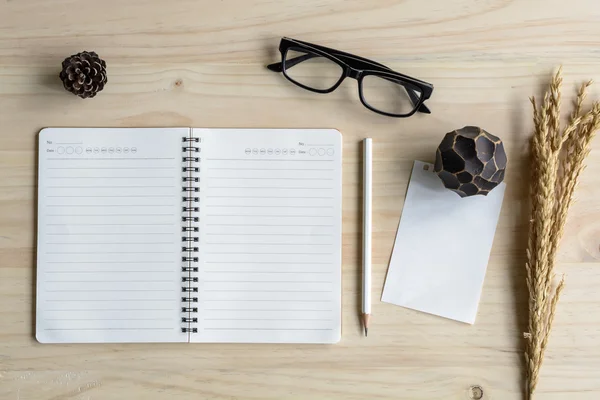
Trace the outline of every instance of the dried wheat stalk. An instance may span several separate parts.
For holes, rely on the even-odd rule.
[[[591,82],[583,84],[578,92],[573,111],[566,126],[561,129],[560,113],[562,76],[560,68],[555,75],[541,105],[536,104],[535,98],[531,98],[533,109],[534,131],[531,146],[532,178],[530,190],[531,198],[531,216],[526,268],[526,277],[529,294],[529,322],[528,331],[524,334],[527,344],[525,353],[527,376],[527,395],[532,398],[538,382],[539,374],[556,310],[556,306],[564,286],[564,278],[556,283],[554,269],[557,250],[564,231],[564,227],[567,215],[580,174],[584,168],[584,161],[590,150],[590,144],[596,131],[600,126],[600,103],[595,103],[591,109],[582,115],[582,105]]]

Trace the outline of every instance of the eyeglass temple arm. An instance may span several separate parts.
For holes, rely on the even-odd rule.
[[[305,54],[305,55],[297,57],[290,59],[286,59],[286,68],[290,68],[302,62],[318,56],[318,55],[310,53]],[[267,68],[275,72],[283,72],[283,62],[280,62],[268,65]]]
[[[318,56],[317,54],[308,53],[307,54],[290,59],[286,59],[286,67],[290,68],[302,62]],[[267,66],[268,69],[275,72],[283,72],[283,62],[277,62],[279,63],[274,63]],[[419,103],[419,97],[412,90],[408,89],[406,91],[414,106]],[[421,104],[417,110],[422,113],[431,114],[431,112],[425,104]],[[383,68],[390,69],[383,65],[377,64]],[[393,80],[383,77],[387,80],[393,82]]]
[[[415,105],[420,101],[419,95],[418,97],[410,88],[406,88],[406,92],[407,92],[414,106]],[[423,102],[419,107],[417,111],[422,113],[431,114],[430,110]],[[383,78],[390,81],[392,81],[391,80],[387,78]]]

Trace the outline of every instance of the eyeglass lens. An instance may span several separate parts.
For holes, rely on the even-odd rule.
[[[362,92],[364,101],[371,107],[382,112],[395,115],[404,115],[409,114],[415,110],[422,96],[422,92],[418,87],[414,86],[409,83],[388,77],[373,75],[365,75],[362,80]]]
[[[296,83],[316,90],[327,90],[332,88],[339,81],[342,76],[344,71],[342,67],[328,58],[319,55],[308,50],[297,48],[289,48],[285,54],[283,63],[286,76]]]
[[[325,91],[334,87],[344,75],[344,69],[339,64],[308,49],[291,47],[284,53],[283,62],[284,74],[292,81],[301,86],[320,91]],[[361,81],[361,92],[365,103],[373,109],[389,114],[402,116],[412,113],[416,108],[422,96],[422,91],[417,87],[407,82],[389,77],[367,74]]]

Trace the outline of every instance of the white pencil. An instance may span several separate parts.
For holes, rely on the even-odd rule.
[[[363,320],[365,335],[368,336],[368,328],[371,311],[371,255],[372,225],[372,138],[366,138],[363,142],[363,272],[362,302]]]

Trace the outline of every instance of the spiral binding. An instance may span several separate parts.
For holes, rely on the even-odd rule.
[[[182,285],[181,290],[182,294],[181,321],[183,333],[198,333],[198,328],[194,325],[198,323],[197,315],[199,309],[193,304],[198,302],[198,265],[199,259],[197,254],[200,248],[196,245],[199,241],[199,225],[198,227],[199,217],[192,214],[200,211],[197,205],[200,200],[197,194],[201,191],[198,185],[200,178],[194,174],[200,173],[200,159],[197,155],[200,151],[200,138],[182,137],[183,165],[182,192],[186,193],[182,197],[182,256],[181,279]]]

